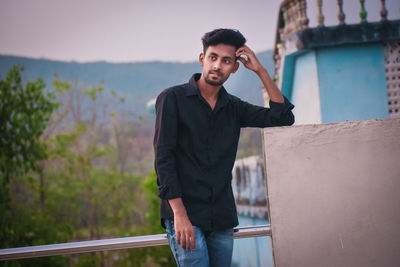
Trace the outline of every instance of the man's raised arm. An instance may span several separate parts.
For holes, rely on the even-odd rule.
[[[267,91],[271,101],[278,103],[284,103],[284,98],[280,91],[270,77],[267,71],[262,65],[257,58],[255,54],[249,47],[245,45],[240,48],[236,51],[236,55],[245,67],[253,71],[258,75]],[[241,57],[246,55],[247,59],[243,57]]]

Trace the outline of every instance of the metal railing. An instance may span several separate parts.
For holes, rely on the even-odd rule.
[[[58,244],[34,246],[14,248],[4,249],[0,249],[0,261],[28,258],[42,257],[59,255],[63,255],[113,250],[146,247],[155,246],[168,245],[168,242],[166,234],[156,234],[158,235],[153,235],[119,238],[98,240],[64,243]],[[234,229],[234,239],[243,238],[267,236],[271,236],[271,229],[270,225],[257,225],[259,226],[239,227]]]

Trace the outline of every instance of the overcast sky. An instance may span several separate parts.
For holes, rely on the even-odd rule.
[[[223,27],[235,28],[241,31],[248,40],[248,44],[254,51],[259,52],[273,48],[277,17],[280,0],[201,0],[197,1],[185,0],[20,0],[0,0],[0,54],[83,62],[103,60],[113,62],[147,61],[154,60],[186,62],[196,60],[201,50],[201,38],[204,33],[213,29]],[[359,0],[343,0],[347,23],[358,23]],[[336,0],[324,0],[324,13],[327,25],[337,24],[337,12]],[[380,0],[366,0],[369,21],[379,21]],[[400,0],[388,0],[389,19],[400,19]],[[309,0],[308,15],[310,19],[310,26],[316,26],[316,0]]]

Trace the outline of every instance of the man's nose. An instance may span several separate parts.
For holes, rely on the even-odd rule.
[[[221,61],[220,60],[216,60],[213,65],[213,69],[215,70],[219,70],[221,66]]]

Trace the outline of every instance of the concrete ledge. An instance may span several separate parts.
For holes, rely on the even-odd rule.
[[[400,40],[400,20],[396,20],[392,21],[356,24],[350,25],[346,25],[327,27],[319,27],[305,30],[300,33],[300,40],[299,45],[304,49],[310,49],[314,48],[350,44],[356,44],[372,42],[378,42],[396,40]]]
[[[382,42],[387,41],[400,40],[400,20],[378,22],[344,25],[324,27],[309,28],[295,33],[287,37],[284,43],[285,47],[289,54],[300,50],[313,49],[317,48],[351,44],[363,44],[373,42]]]

